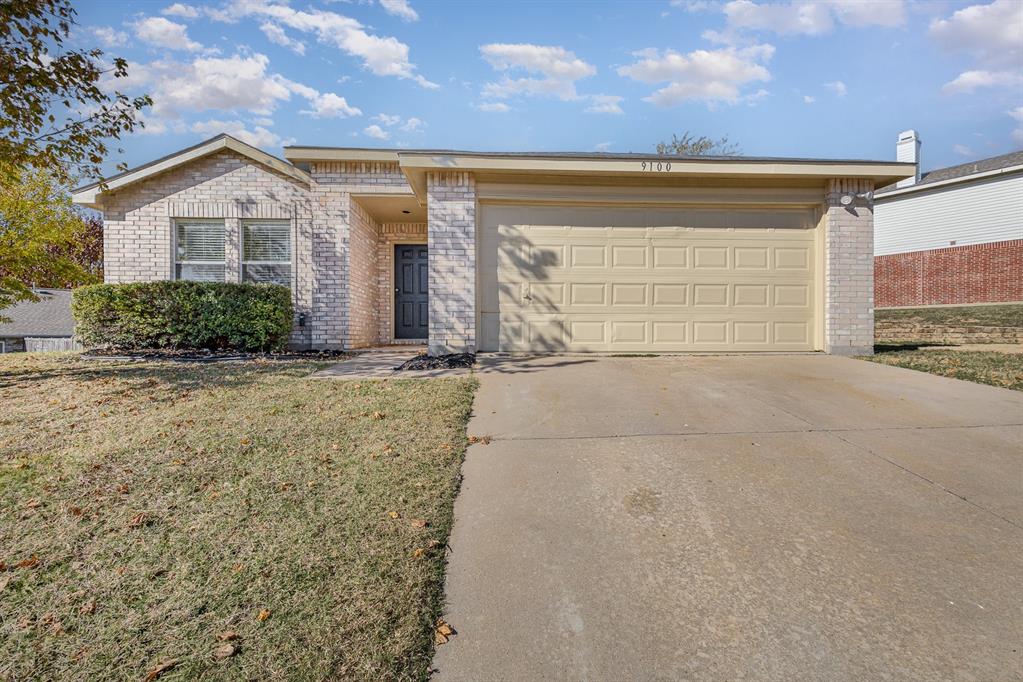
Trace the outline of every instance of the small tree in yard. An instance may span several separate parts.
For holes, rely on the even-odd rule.
[[[78,50],[64,49],[77,15],[68,0],[0,0],[0,310],[19,300],[34,299],[30,285],[46,283],[75,284],[93,281],[95,273],[82,266],[83,246],[78,240],[88,229],[70,203],[66,188],[77,180],[101,178],[101,165],[109,150],[107,144],[143,125],[138,113],[152,102],[148,96],[132,98],[106,88],[106,79],[127,76],[127,61],[119,57],[108,60],[100,49]]]
[[[680,137],[673,133],[671,141],[666,142],[662,141],[656,144],[656,153],[664,155],[697,156],[733,156],[741,154],[741,150],[738,145],[730,142],[727,136],[715,140],[706,136],[695,137],[687,131]]]

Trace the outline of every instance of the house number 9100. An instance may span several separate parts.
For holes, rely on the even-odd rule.
[[[671,170],[671,162],[648,162],[644,161],[640,164],[643,171],[656,172],[667,172]]]

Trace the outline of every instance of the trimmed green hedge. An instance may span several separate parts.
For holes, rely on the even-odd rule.
[[[86,347],[109,346],[133,350],[159,348],[256,351],[279,350],[286,346],[293,319],[290,289],[281,285],[178,281],[151,282],[123,284],[102,284],[80,287],[73,291],[72,312],[76,320],[76,336]]]

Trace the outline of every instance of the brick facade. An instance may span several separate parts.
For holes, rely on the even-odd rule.
[[[434,172],[427,175],[427,208],[428,212],[430,353],[474,352],[476,347],[476,239],[476,195],[475,180],[470,172]]]
[[[293,276],[292,285],[296,315],[292,344],[298,347],[355,348],[393,342],[393,246],[399,243],[429,244],[430,330],[429,346],[432,353],[470,351],[476,349],[476,188],[474,175],[463,171],[430,171],[425,174],[428,223],[379,223],[359,201],[372,194],[412,196],[412,190],[397,162],[318,162],[310,164],[309,179],[294,178],[232,150],[221,150],[102,196],[107,282],[125,282],[173,278],[174,219],[201,218],[224,220],[226,239],[226,276],[229,281],[241,280],[241,228],[246,218],[288,220],[292,226]],[[870,181],[834,179],[827,182],[823,206],[824,278],[824,350],[840,354],[870,353],[873,342],[873,207],[862,198],[845,207],[838,201],[843,194],[872,190]],[[990,260],[990,269],[1007,272],[1004,296],[1018,296],[1021,242],[1016,242],[1014,261]],[[958,253],[975,247],[940,250]]]
[[[824,349],[828,353],[842,355],[872,354],[874,341],[873,298],[873,212],[871,202],[856,197],[849,206],[843,206],[840,201],[841,195],[867,192],[873,190],[873,184],[866,180],[846,179],[832,179],[827,182],[825,199],[826,225],[824,262],[825,266]]]
[[[877,307],[893,307],[982,303],[1017,302],[1023,301],[1023,239],[984,244],[961,246],[880,256],[873,259]]]

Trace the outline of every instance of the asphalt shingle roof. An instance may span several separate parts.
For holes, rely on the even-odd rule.
[[[0,317],[9,318],[11,322],[0,322],[0,337],[69,337],[73,335],[75,323],[71,311],[71,291],[63,289],[35,289],[35,293],[40,297],[39,301],[22,301],[8,308],[0,309]]]
[[[1023,165],[1023,149],[1013,152],[972,162],[930,171],[926,173],[922,173],[920,181],[912,186],[914,188],[933,183],[960,178],[1019,165]],[[878,194],[897,189],[896,183],[877,190]]]

